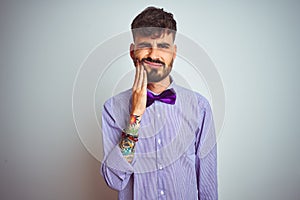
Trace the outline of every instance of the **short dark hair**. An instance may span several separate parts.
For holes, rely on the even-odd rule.
[[[150,6],[152,7],[148,7],[135,17],[131,25],[131,28],[133,35],[134,38],[136,34],[140,34],[144,36],[152,36],[157,37],[161,36],[163,32],[167,31],[168,34],[172,32],[173,36],[173,39],[175,39],[175,35],[177,30],[175,18],[174,20],[173,15],[174,14],[164,11],[163,8],[158,8],[154,7]]]

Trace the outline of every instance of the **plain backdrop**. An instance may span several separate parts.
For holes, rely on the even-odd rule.
[[[82,62],[93,48],[114,35],[129,30],[132,19],[149,4],[162,7],[174,14],[178,24],[178,30],[202,46],[213,61],[223,81],[226,97],[226,117],[221,136],[218,141],[218,159],[219,199],[224,200],[282,199],[296,200],[300,197],[299,114],[300,93],[299,89],[300,15],[300,1],[156,1],[48,1],[28,1],[0,1],[0,8],[0,120],[1,133],[0,146],[0,200],[7,200],[48,200],[76,200],[117,199],[117,193],[107,187],[99,172],[100,162],[90,155],[78,136],[73,120],[72,109],[72,92],[74,80]]]

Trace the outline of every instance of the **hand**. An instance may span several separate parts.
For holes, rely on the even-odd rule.
[[[146,108],[147,94],[147,75],[145,70],[141,63],[138,61],[137,61],[135,78],[134,83],[132,89],[132,107],[131,114],[140,116],[144,113]]]

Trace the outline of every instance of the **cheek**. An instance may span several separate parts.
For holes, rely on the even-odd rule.
[[[145,50],[136,50],[134,54],[136,58],[140,59],[146,57],[147,53]]]
[[[165,62],[170,63],[173,59],[173,54],[169,52],[167,53],[163,56]]]

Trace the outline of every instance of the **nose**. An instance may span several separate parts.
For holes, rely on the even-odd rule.
[[[155,60],[159,59],[160,55],[159,57],[159,52],[157,48],[155,47],[153,47],[149,49],[149,51],[148,56],[152,58],[151,59]]]

